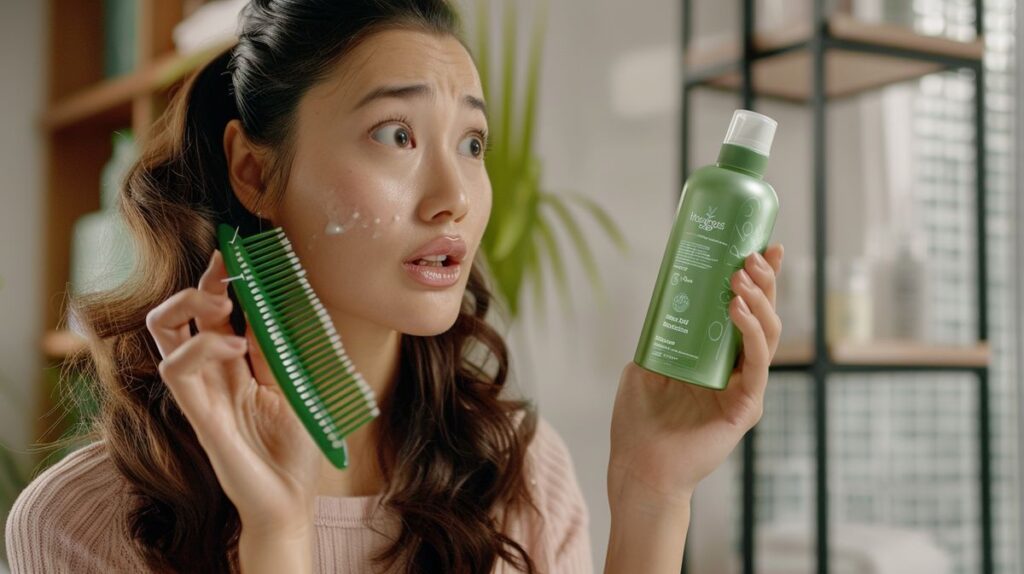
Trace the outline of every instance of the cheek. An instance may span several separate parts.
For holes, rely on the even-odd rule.
[[[312,210],[313,228],[320,237],[330,239],[348,238],[377,239],[389,233],[404,221],[408,207],[403,199],[410,196],[401,183],[363,174],[351,173],[332,179],[331,184],[319,193],[310,193]]]

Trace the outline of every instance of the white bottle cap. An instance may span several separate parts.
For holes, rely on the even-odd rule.
[[[724,143],[737,145],[745,147],[767,157],[770,151],[777,125],[774,119],[752,111],[738,108],[734,113],[725,138]]]

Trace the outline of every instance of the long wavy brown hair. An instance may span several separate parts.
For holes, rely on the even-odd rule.
[[[273,152],[265,202],[278,201],[289,171],[297,102],[357,43],[384,29],[404,28],[457,37],[465,47],[456,13],[442,0],[253,0],[243,11],[238,45],[218,56],[187,79],[157,123],[149,141],[125,176],[118,206],[134,240],[136,266],[130,279],[115,290],[70,298],[71,313],[91,338],[86,365],[97,384],[101,409],[90,433],[105,440],[114,463],[131,485],[136,504],[128,519],[132,536],[147,564],[159,571],[220,572],[237,571],[237,546],[241,525],[191,427],[158,374],[160,354],[146,327],[146,313],[175,292],[196,284],[216,246],[215,224],[226,221],[247,234],[269,225],[243,207],[230,188],[222,140],[226,123],[239,117],[249,138]],[[401,536],[373,559],[390,570],[398,564],[402,572],[489,572],[499,560],[531,573],[535,567],[525,548],[502,532],[504,520],[513,508],[536,508],[524,480],[526,449],[536,431],[536,412],[531,402],[502,396],[508,370],[507,348],[500,334],[485,320],[493,301],[484,273],[474,261],[458,319],[448,332],[427,338],[402,334],[399,381],[384,410],[378,458],[387,485],[383,505],[401,516]],[[244,332],[244,317],[237,302],[231,320],[237,334]]]

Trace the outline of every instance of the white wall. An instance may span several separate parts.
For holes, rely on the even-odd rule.
[[[5,1],[0,6],[0,65],[4,78],[0,85],[0,199],[0,228],[3,238],[0,242],[0,324],[4,325],[0,337],[0,441],[21,448],[29,438],[31,426],[25,415],[34,411],[39,361],[39,317],[43,303],[39,295],[42,282],[42,193],[43,176],[41,162],[42,142],[35,122],[45,103],[45,2]]]

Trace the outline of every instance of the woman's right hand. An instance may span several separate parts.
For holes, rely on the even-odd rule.
[[[227,496],[236,506],[242,523],[243,547],[246,541],[310,540],[316,489],[323,455],[289,405],[259,349],[248,323],[245,337],[236,337],[228,320],[233,303],[227,295],[227,272],[220,252],[216,249],[197,286],[177,292],[147,314],[147,326],[163,358],[159,366],[160,375],[192,426]],[[188,321],[194,320],[199,334],[192,337]],[[248,351],[252,367],[246,359]]]

